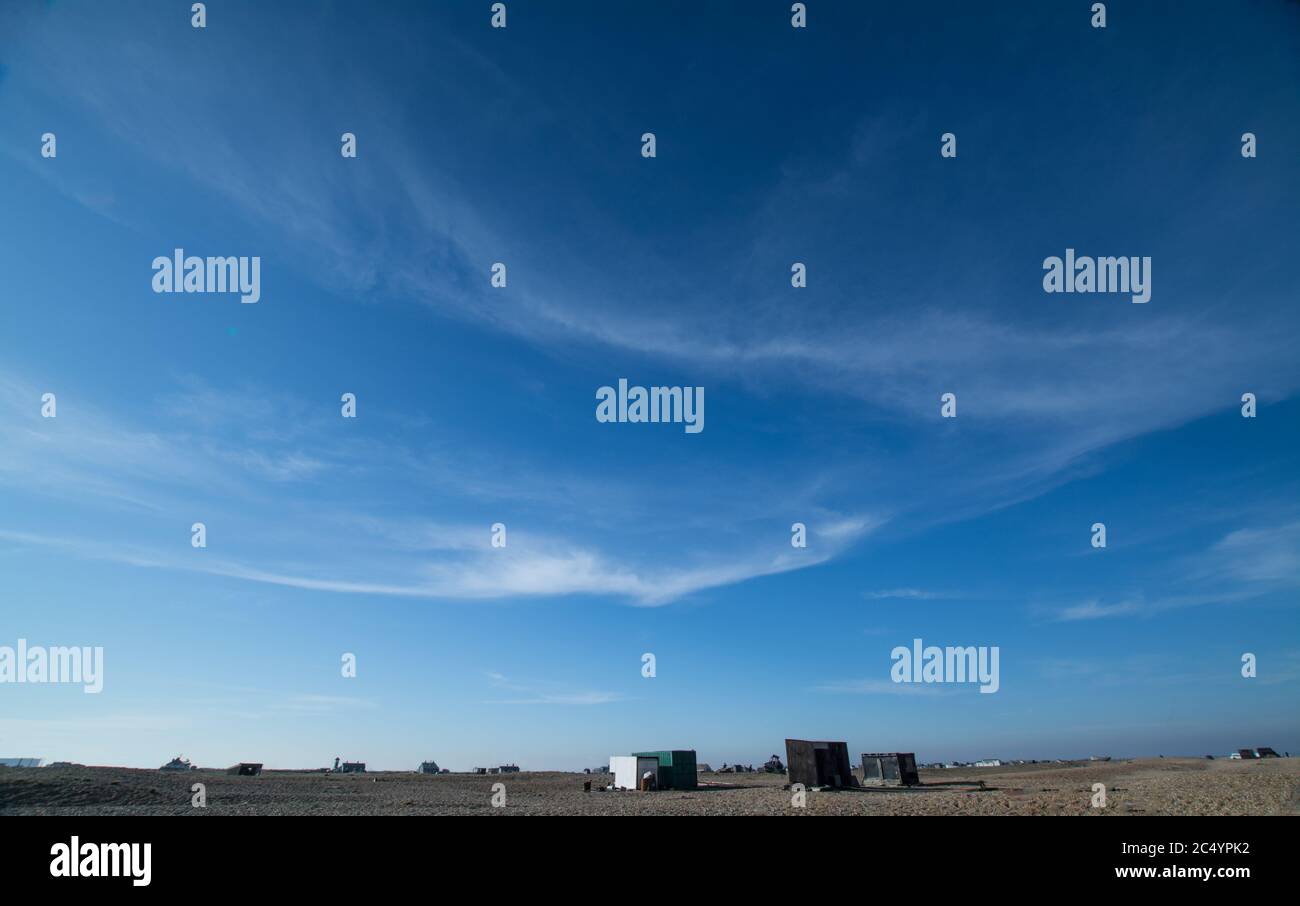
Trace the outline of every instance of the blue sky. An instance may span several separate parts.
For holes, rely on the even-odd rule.
[[[396,770],[430,757],[451,768],[515,761],[527,768],[579,769],[619,752],[687,746],[708,762],[763,760],[789,737],[847,739],[854,751],[915,751],[920,759],[1221,753],[1248,744],[1300,751],[1300,523],[1297,215],[1300,205],[1300,4],[1110,3],[1107,29],[1088,27],[1088,4],[810,4],[808,29],[791,29],[788,5],[520,3],[503,31],[488,27],[488,4],[209,3],[207,29],[190,28],[188,4],[13,3],[0,12],[0,577],[0,643],[104,646],[105,689],[0,685],[0,754],[153,767],[181,751],[203,765],[323,766],[338,754]],[[192,254],[261,256],[261,300],[151,292],[151,261],[180,247]],[[925,643],[1000,647],[1000,691],[890,683],[891,648]],[[618,381],[705,387],[706,428],[596,422],[595,390]],[[1044,294],[1042,260],[1065,252],[1152,257],[1153,297]],[[942,393],[958,395],[958,418],[939,418]],[[357,159],[340,157],[340,133],[357,135]],[[793,261],[807,263],[808,287],[790,287]],[[794,521],[808,524],[808,548],[790,546]],[[357,394],[358,418],[340,417],[342,393]],[[1258,655],[1259,676],[1240,677],[1242,653]],[[1244,131],[1258,135],[1258,158],[1240,156]],[[507,288],[488,284],[495,261],[508,264]],[[958,157],[940,158],[942,133],[957,135]],[[1258,395],[1258,417],[1240,416],[1242,393]],[[40,156],[42,133],[57,134],[57,158]],[[358,676],[340,676],[342,653],[357,654]],[[58,418],[40,417],[45,392],[57,394]],[[657,134],[657,157],[640,156],[643,132]],[[507,525],[507,548],[490,547],[494,522]],[[189,545],[196,521],[207,525],[207,549]],[[1107,549],[1089,544],[1096,521],[1107,524]],[[657,655],[657,676],[641,677],[642,653]]]

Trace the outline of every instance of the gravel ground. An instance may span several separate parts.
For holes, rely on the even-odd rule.
[[[455,774],[430,776],[392,772],[352,775],[275,771],[256,777],[233,777],[217,771],[170,772],[94,767],[24,769],[0,768],[0,815],[42,814],[69,815],[156,814],[221,815],[387,814],[596,815],[638,814],[773,815],[1107,815],[1300,814],[1300,758],[1241,761],[1168,758],[1100,763],[1049,764],[927,771],[921,773],[923,783],[983,780],[986,791],[933,787],[914,790],[811,792],[804,808],[793,808],[784,775],[700,775],[705,786],[690,792],[583,792],[582,784],[590,778],[594,788],[609,782],[609,776],[551,772],[490,776]],[[1107,808],[1090,807],[1094,782],[1107,785]],[[207,808],[192,807],[191,784],[206,785]],[[493,783],[505,783],[505,807],[491,806]]]

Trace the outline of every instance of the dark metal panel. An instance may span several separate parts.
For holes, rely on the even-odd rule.
[[[796,740],[786,739],[787,762],[790,784],[801,783],[808,787],[847,787],[855,785],[848,754],[847,742]]]

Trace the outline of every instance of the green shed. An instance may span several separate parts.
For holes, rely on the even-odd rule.
[[[698,780],[696,754],[694,750],[673,750],[669,751],[653,751],[632,753],[637,757],[656,758],[659,764],[658,773],[658,785],[660,789],[689,790],[698,789]]]

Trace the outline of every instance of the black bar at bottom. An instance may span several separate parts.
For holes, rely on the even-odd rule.
[[[1229,894],[1241,884],[1263,879],[1278,884],[1292,876],[1283,824],[1268,818],[1137,818],[1129,821],[1076,818],[839,818],[813,832],[807,824],[735,819],[685,829],[646,825],[647,818],[606,821],[562,819],[564,828],[543,828],[533,821],[373,818],[221,818],[193,820],[140,817],[58,817],[21,817],[0,822],[0,858],[7,890],[29,886],[117,889],[126,893],[153,891],[291,890],[297,894],[373,890],[376,881],[427,883],[432,873],[449,882],[456,876],[562,880],[572,892],[609,890],[604,881],[631,870],[644,897],[646,885],[679,883],[682,862],[736,871],[748,859],[752,878],[769,871],[817,872],[817,866],[870,872],[871,877],[924,877],[926,889],[965,888],[978,876],[985,890],[1037,880],[1086,887],[1202,887]],[[87,870],[113,876],[86,877]],[[805,834],[815,847],[798,843]],[[96,844],[140,844],[134,848]],[[74,843],[79,858],[71,865]]]

